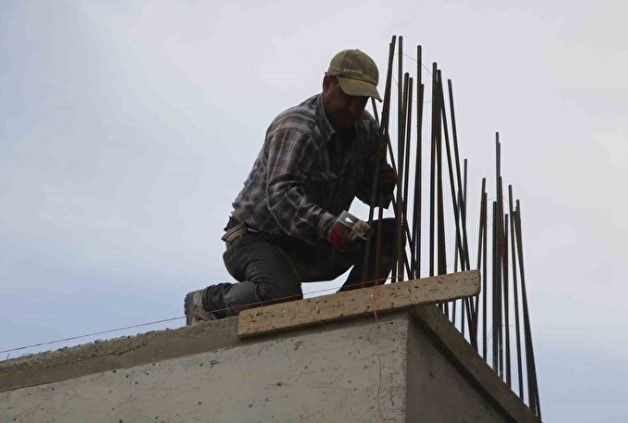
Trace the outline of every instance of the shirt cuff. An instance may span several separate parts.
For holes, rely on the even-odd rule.
[[[322,239],[329,240],[329,235],[332,229],[335,219],[336,221],[336,216],[328,212],[324,212],[320,219],[318,229],[319,235]]]

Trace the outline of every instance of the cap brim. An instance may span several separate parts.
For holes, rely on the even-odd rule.
[[[337,77],[338,81],[341,88],[346,94],[356,96],[362,96],[371,97],[381,101],[379,93],[376,86],[368,82],[360,80],[341,77]]]

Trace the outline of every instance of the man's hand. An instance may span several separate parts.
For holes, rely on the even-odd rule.
[[[353,221],[350,228],[345,221],[344,223],[342,216],[341,216],[336,219],[329,236],[329,241],[334,248],[340,252],[347,253],[355,252],[360,248],[363,241],[362,237],[371,235],[372,231],[370,227],[366,222],[359,220]]]

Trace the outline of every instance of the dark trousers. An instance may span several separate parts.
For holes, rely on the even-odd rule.
[[[239,283],[223,283],[210,286],[206,289],[204,307],[220,318],[236,315],[246,308],[283,301],[288,301],[302,298],[301,283],[333,280],[353,267],[341,290],[362,287],[364,253],[363,248],[353,253],[339,253],[329,243],[321,242],[313,245],[294,238],[270,239],[257,233],[246,233],[229,245],[223,255],[224,262],[229,272]],[[394,218],[383,219],[382,246],[378,274],[374,276],[375,260],[375,235],[371,240],[368,275],[371,283],[365,286],[373,285],[376,280],[386,278],[392,269],[396,225]],[[378,221],[374,221],[373,229],[377,229]]]

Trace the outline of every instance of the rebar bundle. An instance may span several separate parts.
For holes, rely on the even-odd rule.
[[[389,46],[388,65],[380,125],[380,138],[386,145],[379,154],[386,154],[398,178],[392,209],[397,221],[395,263],[393,267],[392,282],[461,271],[471,270],[469,228],[467,221],[467,158],[461,163],[452,81],[447,79],[448,102],[446,99],[442,71],[434,61],[431,72],[422,64],[422,47],[416,46],[416,77],[403,70],[403,38],[393,36]],[[496,133],[495,195],[493,203],[488,204],[487,179],[482,177],[476,258],[474,264],[480,272],[482,283],[481,293],[476,297],[438,305],[469,343],[511,389],[515,380],[518,388],[514,391],[540,419],[541,413],[525,277],[520,200],[514,200],[512,186],[508,184],[508,205],[504,206],[500,134]],[[422,75],[424,71],[431,74],[431,106],[428,185],[429,197],[424,199],[423,134],[425,91]],[[389,132],[392,97],[392,85],[395,50],[397,55],[397,146],[395,155]],[[379,156],[374,170],[371,203],[376,205],[378,168],[384,157]],[[414,152],[414,167],[411,160],[412,142],[413,93],[415,94],[416,138]],[[423,203],[427,200],[429,207],[427,234],[423,228]],[[381,228],[377,228],[375,237],[377,262],[381,253]],[[369,210],[369,222],[373,222],[376,208],[381,221],[384,209],[380,205]],[[453,267],[448,265],[448,244],[453,258]],[[428,236],[428,250],[423,249],[423,236]],[[422,266],[422,258],[428,263],[427,275]],[[371,246],[368,242],[364,258],[366,262]],[[362,280],[370,280],[371,276],[365,273]],[[372,112],[378,117],[375,101]],[[489,228],[491,241],[489,252]],[[447,241],[448,234],[454,239]]]

